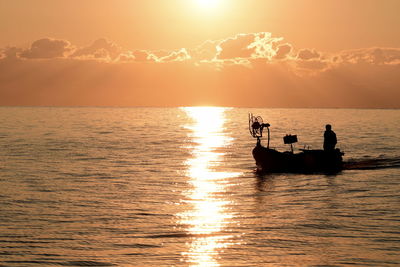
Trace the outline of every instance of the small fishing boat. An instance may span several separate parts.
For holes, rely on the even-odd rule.
[[[270,123],[263,123],[263,118],[249,113],[249,131],[252,136],[257,139],[257,143],[252,153],[257,165],[257,172],[266,173],[332,173],[336,173],[342,170],[343,166],[343,158],[341,158],[345,154],[338,149],[328,150],[300,149],[300,153],[294,153],[292,145],[298,141],[297,135],[287,135],[283,137],[284,143],[290,145],[291,149],[290,151],[280,152],[274,149],[270,148]],[[266,147],[261,144],[261,140],[265,129],[267,129],[268,134],[267,145]]]

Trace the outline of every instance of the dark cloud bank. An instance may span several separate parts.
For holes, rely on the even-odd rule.
[[[333,54],[328,54],[308,48],[296,49],[294,45],[284,42],[283,38],[275,38],[269,33],[260,33],[241,34],[221,40],[209,40],[194,48],[182,48],[171,51],[126,50],[107,39],[100,39],[85,47],[76,47],[66,40],[44,38],[36,41],[28,48],[7,47],[0,50],[0,105],[14,105],[129,106],[171,106],[212,105],[258,107],[340,107],[363,108],[400,108],[400,49],[378,47],[344,51]]]

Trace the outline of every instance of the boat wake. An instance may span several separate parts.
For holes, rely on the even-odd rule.
[[[400,157],[395,157],[393,158],[387,158],[365,159],[356,159],[344,162],[343,165],[343,169],[346,170],[371,170],[375,169],[396,168],[400,168]]]

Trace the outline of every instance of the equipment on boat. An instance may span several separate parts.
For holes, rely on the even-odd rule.
[[[297,135],[287,135],[283,137],[284,143],[285,144],[290,144],[291,146],[291,151],[293,154],[293,143],[294,143],[298,142]]]
[[[251,135],[255,138],[257,138],[257,143],[259,143],[263,135],[263,131],[264,127],[266,127],[268,131],[268,141],[267,148],[269,148],[270,140],[270,132],[269,128],[270,124],[266,123],[265,125],[263,122],[263,120],[261,116],[253,116],[253,114],[249,113],[249,130]]]
[[[249,112],[249,131],[252,136],[257,139],[257,143],[252,153],[257,165],[257,171],[262,172],[282,172],[305,173],[321,172],[334,173],[341,171],[343,167],[343,161],[342,156],[345,154],[339,150],[341,149],[336,149],[329,151],[324,150],[300,149],[301,153],[294,153],[293,148],[294,143],[298,142],[297,135],[287,135],[283,137],[284,144],[290,144],[291,151],[280,152],[274,149],[270,148],[270,123],[264,123],[261,116],[255,116]],[[263,136],[264,128],[267,128],[268,138],[267,148],[260,144]]]

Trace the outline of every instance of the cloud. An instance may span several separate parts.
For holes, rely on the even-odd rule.
[[[114,60],[121,54],[121,50],[122,50],[118,45],[104,38],[100,38],[92,43],[91,45],[77,49],[70,57],[74,58],[87,59],[101,59],[111,61],[109,60]]]
[[[197,61],[211,61],[215,60],[217,55],[219,52],[217,48],[218,44],[222,41],[217,41],[207,40],[200,45],[193,49],[189,50],[189,52],[193,59]]]
[[[148,52],[144,50],[135,50],[137,51],[133,51],[132,53],[135,58],[136,61],[144,62],[147,61],[154,61],[152,56],[151,53]]]
[[[2,58],[9,59],[17,59],[19,58],[19,54],[23,51],[21,48],[13,47],[7,47],[3,49],[2,48],[0,59],[4,59]]]
[[[298,53],[297,58],[303,60],[309,60],[316,59],[320,58],[320,53],[313,49],[314,50],[306,49],[301,49]]]
[[[136,58],[133,52],[131,51],[125,51],[127,52],[120,53],[117,59],[115,60],[118,62],[131,62],[136,60]]]
[[[182,49],[175,51],[173,51],[168,55],[164,57],[159,58],[158,60],[161,62],[165,62],[180,61],[184,61],[192,59],[188,52],[185,48],[182,48]]]
[[[258,33],[254,34],[255,38],[254,37],[254,42],[249,45],[249,48],[255,48],[255,53],[251,56],[254,58],[265,58],[271,60],[273,56],[275,56],[276,52],[276,48],[279,42],[280,42],[284,39],[280,37],[277,38],[272,36],[272,34],[268,32],[260,32],[262,33]]]
[[[218,52],[217,57],[222,60],[226,59],[239,58],[250,58],[255,51],[255,47],[249,48],[249,45],[254,42],[254,34],[239,34],[234,37],[226,39],[219,43],[217,47]]]
[[[284,59],[288,57],[292,51],[293,48],[291,44],[287,43],[286,43],[278,46],[275,54],[274,59]]]
[[[294,67],[294,71],[299,75],[313,75],[329,70],[345,69],[349,70],[352,65],[357,65],[358,68],[364,68],[365,66],[382,65],[387,65],[400,66],[400,48],[395,48],[375,47],[373,48],[367,48],[352,50],[345,50],[335,54],[325,55],[315,50],[303,49],[298,52],[297,58],[293,60],[292,64]]]
[[[292,44],[282,42],[282,38],[275,38],[269,33],[250,33],[219,40],[209,40],[192,49],[185,48],[173,50],[124,50],[112,42],[105,39],[99,39],[89,46],[76,49],[68,42],[48,38],[46,43],[35,41],[30,49],[11,47],[0,49],[0,105],[89,105],[156,106],[209,105],[271,107],[381,107],[400,108],[398,101],[400,97],[400,48],[391,48],[379,47],[348,50],[330,54],[307,48],[296,50]],[[32,60],[37,58],[46,58],[49,60]],[[48,52],[43,51],[45,47],[50,48]]]
[[[183,61],[190,60],[191,56],[185,48],[183,48],[178,50],[172,51],[161,50],[155,51],[137,50],[133,51],[129,51],[121,53],[116,60],[116,62],[157,62],[161,63],[179,61]]]
[[[339,55],[339,61],[345,63],[351,63],[356,64],[360,63],[381,64],[400,64],[400,48],[378,48],[370,48],[351,50],[342,51]]]
[[[217,47],[218,53],[216,58],[223,60],[231,59],[236,60],[234,59],[253,58],[263,58],[267,60],[271,60],[277,54],[278,44],[284,39],[280,37],[272,37],[272,34],[268,32],[260,32],[258,33],[239,34],[232,38],[228,38],[220,42]],[[280,49],[286,49],[290,48],[288,43],[287,45]],[[284,51],[280,51],[281,54]]]
[[[330,62],[317,59],[314,60],[312,59],[310,60],[300,60],[296,62],[296,65],[297,69],[300,69],[308,71],[319,71],[325,70],[329,67],[331,66]],[[311,72],[311,74],[313,74],[315,73]]]
[[[74,50],[69,41],[57,39],[48,38],[44,38],[33,42],[30,48],[22,51],[20,54],[20,58],[40,59],[61,58],[65,57],[70,51]]]

